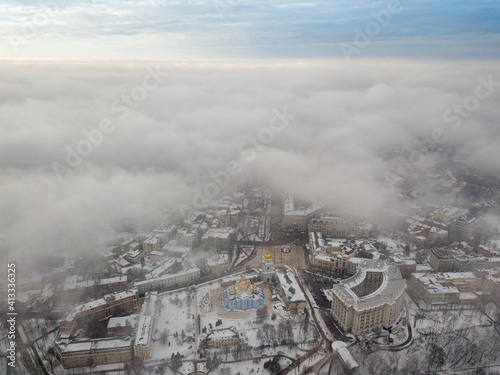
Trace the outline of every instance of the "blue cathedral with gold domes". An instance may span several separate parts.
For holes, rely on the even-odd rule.
[[[259,308],[261,306],[265,305],[265,300],[263,290],[256,285],[255,283],[252,285],[249,280],[243,275],[237,281],[224,291],[223,296],[223,306],[230,310],[246,310]]]
[[[237,279],[235,283],[225,290],[222,297],[223,301],[223,307],[231,310],[243,310],[256,309],[265,304],[264,291],[255,284],[252,285],[250,281],[243,274],[240,279]],[[267,282],[273,281],[274,276],[274,270],[272,258],[268,248],[267,251],[263,257],[262,261],[261,280]]]

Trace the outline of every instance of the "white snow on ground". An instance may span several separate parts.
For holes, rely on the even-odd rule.
[[[489,319],[484,314],[478,310],[465,310],[461,311],[447,311],[425,312],[423,313],[425,317],[423,320],[418,319],[416,329],[420,332],[427,332],[432,329],[442,331],[448,331],[458,329],[458,328],[469,327],[484,325],[490,325]]]
[[[456,373],[452,370],[469,367],[498,363],[500,358],[490,358],[495,349],[492,350],[500,341],[488,318],[480,310],[436,311],[428,312],[419,310],[408,295],[404,295],[409,310],[413,336],[412,344],[407,348],[401,351],[393,352],[385,350],[381,350],[368,353],[357,344],[348,349],[360,366],[359,373],[386,373],[397,369],[398,373],[408,373],[417,368],[421,370],[432,370],[436,367],[429,368],[429,361],[432,345],[435,344],[444,348],[445,360],[440,370],[451,370],[447,373]],[[479,348],[484,351],[484,357],[474,355],[470,358],[465,356]],[[486,305],[486,311],[492,315],[496,314],[495,307],[491,304]],[[415,316],[418,316],[416,327],[414,329]],[[474,360],[481,361],[475,365]],[[473,360],[469,365],[468,360]]]
[[[267,323],[277,327],[281,320],[278,318],[273,320],[269,317],[260,322],[256,319],[223,319],[223,324],[218,327],[214,324],[220,318],[213,314],[212,316],[205,316],[201,318],[201,328],[207,327],[207,333],[210,328],[209,325],[211,323],[213,328],[220,328],[235,327],[240,334],[240,338],[245,342],[255,348],[261,347],[262,342],[257,337],[257,332],[262,328],[263,324]],[[299,343],[304,342],[304,332],[301,331],[299,324],[295,323],[293,325],[294,342]],[[294,348],[290,349],[287,344],[286,346],[279,346],[277,350],[281,350],[291,356],[297,354],[298,349]],[[309,343],[303,345],[303,349],[310,349],[314,344]],[[308,341],[311,341],[311,332],[308,335]]]
[[[195,326],[194,294],[188,288],[178,291],[165,293],[158,295],[158,309],[159,313],[156,316],[154,325],[153,347],[151,359],[170,359],[171,355],[178,352],[188,358],[193,352],[194,342],[188,342],[187,337],[193,337]],[[168,334],[166,344],[162,343],[160,338],[166,328]],[[185,340],[181,339],[182,331],[185,333]]]
[[[233,266],[237,266],[247,259],[247,258],[251,256],[251,255],[255,249],[255,246],[239,246],[239,254],[235,251],[233,254]]]

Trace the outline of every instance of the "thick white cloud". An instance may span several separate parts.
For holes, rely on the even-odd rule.
[[[149,223],[157,222],[181,203],[191,204],[191,187],[198,178],[222,171],[230,161],[240,162],[242,172],[230,180],[235,185],[247,181],[267,181],[276,188],[292,188],[299,193],[350,207],[357,213],[373,213],[391,203],[391,194],[381,179],[388,167],[379,152],[386,146],[402,146],[411,150],[415,139],[430,138],[434,129],[441,128],[448,132],[450,148],[490,171],[498,167],[498,162],[490,156],[497,152],[499,144],[498,111],[499,87],[470,114],[455,132],[443,118],[445,112],[474,93],[480,77],[491,74],[495,82],[500,81],[500,70],[496,64],[485,62],[466,63],[378,61],[349,64],[336,61],[270,62],[178,63],[100,61],[58,62],[2,61],[0,84],[0,192],[1,231],[9,234],[12,253],[23,254],[65,250],[90,251],[111,236],[117,223],[133,220]],[[96,130],[103,119],[111,120],[114,126],[81,162],[60,180],[52,168],[53,163],[66,164],[67,147],[74,150],[86,139],[82,132]],[[151,70],[170,73],[151,91],[138,89]],[[272,118],[284,111],[293,116],[282,131],[270,132]],[[133,107],[124,117],[125,95],[135,97],[143,92],[147,93],[141,103],[130,99]],[[252,137],[273,136],[260,140],[258,150],[251,146]]]

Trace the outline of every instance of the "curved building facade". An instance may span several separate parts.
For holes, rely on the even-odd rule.
[[[364,334],[380,327],[389,328],[403,309],[403,297],[407,282],[402,278],[398,266],[382,261],[365,259],[359,263],[357,271],[355,275],[334,285],[332,289],[332,301],[331,310],[333,315],[342,328],[355,334]]]

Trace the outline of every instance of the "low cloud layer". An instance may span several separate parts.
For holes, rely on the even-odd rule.
[[[100,61],[96,62],[3,62],[0,83],[0,190],[1,232],[8,234],[8,242],[2,242],[2,250],[11,256],[59,251],[90,251],[111,237],[117,225],[126,220],[140,221],[146,225],[162,220],[182,203],[192,205],[193,186],[203,193],[207,181],[228,174],[232,185],[250,181],[267,181],[273,187],[284,189],[292,187],[298,193],[337,204],[350,205],[357,214],[373,213],[393,202],[393,195],[382,178],[389,167],[380,152],[389,147],[415,148],[415,141],[431,138],[438,127],[448,136],[443,145],[462,158],[492,174],[500,173],[497,154],[500,145],[498,101],[500,97],[500,69],[493,62],[475,63],[375,61],[348,64],[336,61],[279,63],[176,63]],[[481,98],[477,99],[476,88],[482,81],[490,79],[490,95],[486,99],[487,87],[480,90]]]

